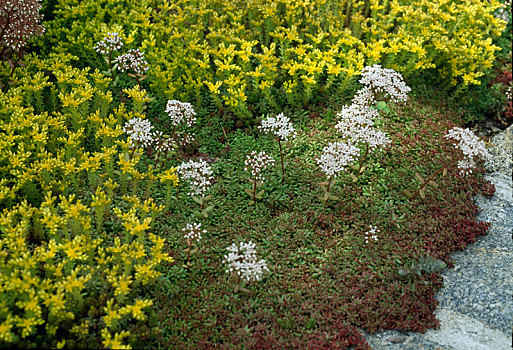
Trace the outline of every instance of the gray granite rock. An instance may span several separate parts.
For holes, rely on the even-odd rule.
[[[500,173],[509,177],[510,178],[512,177],[513,161],[513,124],[507,128],[507,129],[493,137],[490,141],[489,151],[492,155],[492,160],[486,163],[485,166],[487,170],[490,174],[496,173]]]

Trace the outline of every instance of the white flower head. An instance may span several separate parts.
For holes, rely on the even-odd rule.
[[[193,142],[195,138],[194,135],[186,132],[178,132],[177,134],[176,132],[176,137],[178,141],[177,141],[180,146],[184,147],[189,144]]]
[[[379,112],[375,109],[357,104],[353,104],[344,106],[340,112],[336,114],[340,121],[335,127],[337,128],[344,138],[351,139],[352,137],[359,129],[372,126],[374,125],[374,119],[378,119],[380,117]]]
[[[130,146],[136,146],[146,147],[152,144],[154,137],[155,133],[152,131],[153,127],[149,120],[144,120],[138,117],[136,117],[129,120],[123,127],[123,131],[128,134],[129,138]]]
[[[252,151],[247,157],[245,163],[245,171],[249,171],[251,174],[253,179],[257,181],[264,181],[265,179],[262,174],[262,171],[270,165],[274,164],[275,160],[270,156],[263,151],[261,151],[258,155],[256,151]]]
[[[378,237],[377,234],[381,231],[379,230],[378,230],[376,226],[369,225],[369,231],[365,232],[365,243],[368,244],[370,240],[378,241]]]
[[[130,70],[133,70],[136,74],[143,75],[150,68],[144,56],[144,54],[137,49],[131,49],[125,54],[119,56],[114,60],[119,65],[119,69],[123,72]]]
[[[391,142],[387,135],[385,133],[375,129],[373,120],[380,117],[378,111],[370,107],[353,103],[352,105],[343,107],[341,112],[336,115],[341,119],[335,126],[345,139],[354,144],[366,144],[370,152],[380,147],[384,147]]]
[[[296,133],[294,128],[288,117],[285,117],[282,112],[274,117],[269,117],[263,120],[259,129],[265,132],[274,134],[273,135],[281,141],[287,141],[289,137],[295,137]]]
[[[108,33],[106,37],[101,41],[97,43],[96,44],[94,48],[97,52],[102,54],[105,55],[109,55],[114,51],[118,51],[123,46],[123,42],[121,38],[118,33],[114,32],[110,33]]]
[[[227,269],[227,273],[235,273],[240,278],[249,282],[261,280],[263,273],[269,270],[266,263],[263,259],[258,260],[256,253],[255,244],[249,241],[249,243],[241,242],[238,245],[234,243],[226,249],[230,252],[224,256],[223,262],[228,265]]]
[[[156,150],[162,153],[167,153],[177,147],[176,143],[173,139],[166,137],[164,137],[163,133],[160,131],[156,131],[155,133],[154,131],[154,136],[153,143]]]
[[[356,93],[352,100],[353,104],[361,106],[368,107],[373,106],[376,102],[376,98],[371,88],[367,86],[364,87],[358,91]]]
[[[336,143],[331,143],[323,149],[323,153],[320,158],[317,159],[317,162],[323,172],[330,178],[335,177],[349,165],[358,157],[359,153],[359,149],[353,145],[339,142],[334,142]]]
[[[20,51],[25,45],[28,39],[35,35],[42,35],[45,30],[44,26],[39,23],[43,20],[43,16],[40,12],[42,5],[40,0],[2,0],[0,3],[0,35],[3,42],[6,46],[11,48],[16,51]]]
[[[486,147],[483,141],[478,138],[470,129],[466,129],[455,127],[444,136],[448,139],[452,139],[458,142],[454,146],[462,151],[464,158],[458,162],[458,167],[463,174],[472,173],[472,169],[476,167],[476,159],[490,160],[491,156]]]
[[[201,229],[201,223],[187,223],[185,227],[181,230],[184,232],[184,237],[188,240],[193,241],[197,241],[201,240],[203,234],[207,232],[205,229]]]
[[[168,100],[167,103],[166,110],[174,126],[178,126],[179,124],[184,123],[190,127],[194,125],[196,121],[196,113],[191,103],[183,102],[176,100]]]
[[[359,82],[371,90],[375,95],[384,95],[394,102],[407,102],[408,94],[412,89],[406,85],[400,73],[399,73],[392,69],[383,68],[379,65],[374,65],[372,66],[368,66],[363,69],[361,78]]]
[[[212,184],[213,177],[211,176],[213,172],[210,166],[206,161],[202,160],[195,161],[191,159],[187,162],[182,163],[181,165],[177,167],[177,174],[185,180],[189,180],[190,184],[190,189],[189,196],[198,195],[203,196]]]

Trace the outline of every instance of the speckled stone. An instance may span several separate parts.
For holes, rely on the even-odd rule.
[[[485,166],[489,173],[496,173],[498,172],[507,176],[512,177],[513,161],[513,124],[507,128],[507,129],[493,137],[490,141],[489,151],[492,155],[492,160],[486,163]]]

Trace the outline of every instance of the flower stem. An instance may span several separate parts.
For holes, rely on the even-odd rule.
[[[363,166],[364,161],[367,156],[369,153],[369,148],[367,143],[366,145],[366,149],[365,153],[362,157],[356,177],[356,181],[358,181],[359,177],[361,174],[361,170]]]
[[[176,124],[175,126],[174,124],[171,132],[170,139],[174,140],[174,136],[176,128]]]
[[[110,70],[112,74],[112,51],[110,51],[108,56],[108,60],[109,72]]]
[[[253,184],[253,200],[256,204],[256,197],[257,185],[257,181],[256,176]]]
[[[436,175],[437,175],[444,170],[443,169],[450,165],[452,163],[456,161],[458,159],[452,158],[450,158],[452,159],[442,165],[439,169],[430,176],[412,196],[410,199],[412,200],[416,198],[422,190],[426,187],[429,182],[433,180]]]
[[[330,177],[328,183],[326,193],[327,193],[327,197],[325,201],[325,205],[324,208],[328,207],[327,206],[327,205],[329,198],[329,194],[330,188],[332,181],[332,177]]]
[[[10,79],[13,77],[15,70],[17,67],[22,55],[21,52],[18,52],[18,56],[16,60],[12,60],[12,68],[8,79],[7,80],[6,84],[4,86],[3,85],[2,92],[5,92],[7,89],[8,88]],[[14,51],[11,56],[11,58],[14,57]]]
[[[166,181],[166,195],[165,199],[166,207],[166,211],[168,211],[170,209],[171,205],[171,186],[172,186],[170,182]]]
[[[280,151],[281,164],[282,170],[282,184],[284,181],[284,167],[283,154],[281,142],[280,138],[278,138],[278,140]]]
[[[141,82],[137,73],[135,74],[135,78],[141,91],[143,90]]]
[[[130,155],[129,160],[131,160],[133,156],[137,146],[134,145],[134,146]]]
[[[189,261],[191,251],[192,247],[192,241],[188,239],[187,240],[188,248],[186,260],[184,265],[187,266],[187,265]]]

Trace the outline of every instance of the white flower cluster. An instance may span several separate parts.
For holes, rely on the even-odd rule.
[[[282,112],[274,117],[269,117],[263,120],[259,127],[262,131],[271,133],[281,141],[287,141],[289,137],[295,137],[296,132],[289,118],[285,117]]]
[[[364,67],[362,72],[362,76],[359,82],[365,86],[357,92],[353,99],[352,105],[344,107],[337,115],[340,119],[336,126],[344,138],[355,145],[362,144],[366,144],[369,151],[384,147],[391,142],[389,138],[384,132],[377,130],[374,126],[374,120],[380,117],[379,111],[371,107],[375,104],[379,97],[388,96],[393,102],[407,101],[407,95],[411,90],[404,82],[401,75],[392,69],[385,69],[378,65]]]
[[[152,144],[154,137],[155,133],[152,131],[153,127],[149,120],[144,120],[138,117],[136,117],[129,120],[123,127],[123,131],[127,133],[129,137],[130,144],[132,147],[136,145],[142,147],[146,147]]]
[[[0,31],[2,39],[4,40],[6,45],[16,51],[19,51],[25,45],[27,40],[34,35],[42,35],[45,29],[39,22],[43,19],[39,12],[42,6],[40,0],[2,0],[0,3]]]
[[[337,128],[344,138],[355,144],[366,143],[370,151],[386,145],[391,142],[386,134],[374,128],[374,124],[373,119],[379,118],[379,112],[376,110],[367,106],[357,104],[353,103],[352,105],[343,107],[342,111],[337,114],[340,120],[335,127]]]
[[[93,47],[97,52],[102,54],[104,55],[108,55],[115,51],[119,50],[123,45],[122,39],[121,38],[118,33],[114,32],[110,33],[110,31],[105,38],[101,41],[96,43],[97,44]]]
[[[211,176],[213,172],[211,168],[207,162],[203,160],[194,161],[192,159],[187,162],[182,163],[181,165],[177,167],[177,174],[185,180],[190,180],[190,190],[189,195],[199,195],[203,196],[212,184],[213,177]]]
[[[248,242],[250,243],[240,242],[238,246],[235,242],[230,247],[226,247],[229,252],[224,258],[223,262],[228,265],[227,272],[231,273],[235,272],[240,278],[249,282],[262,280],[261,279],[265,271],[269,271],[269,270],[264,259],[258,260],[255,248],[255,244],[250,241]]]
[[[464,158],[458,162],[458,167],[463,174],[471,173],[473,168],[476,166],[475,161],[476,157],[484,160],[488,160],[492,157],[485,146],[484,142],[479,139],[470,129],[463,129],[458,127],[454,127],[444,136],[448,139],[453,139],[458,142],[455,146],[461,150],[464,156]]]
[[[374,65],[365,67],[362,72],[362,76],[359,82],[365,86],[362,92],[357,93],[356,97],[355,97],[358,102],[370,105],[376,100],[376,95],[384,95],[394,102],[403,102],[407,100],[408,94],[411,90],[405,83],[401,75],[393,69],[389,69],[383,68],[379,65]],[[373,100],[365,101],[365,97],[369,97]]]
[[[207,232],[205,229],[201,229],[201,223],[187,223],[185,227],[181,230],[184,232],[184,236],[187,240],[196,241],[194,240],[198,241],[201,240],[203,234]]]
[[[510,85],[507,90],[506,89],[505,95],[508,100],[511,100],[512,98],[512,85]]]
[[[371,88],[367,86],[364,87],[358,91],[356,93],[352,100],[353,104],[361,106],[369,107],[374,105],[376,102],[376,98]]]
[[[257,181],[264,181],[265,179],[261,173],[268,165],[272,165],[276,161],[272,157],[268,155],[262,150],[258,155],[256,151],[252,151],[247,157],[245,163],[245,171],[250,171],[253,178]]]
[[[190,127],[194,125],[196,121],[196,113],[193,108],[192,104],[175,100],[168,100],[167,102],[166,111],[174,125],[177,126],[182,123],[184,123]]]
[[[155,149],[160,152],[165,153],[166,153],[172,150],[176,147],[176,144],[174,140],[170,138],[164,137],[163,133],[161,131],[157,131],[154,133],[154,137],[153,141]]]
[[[178,140],[179,145],[183,147],[193,142],[194,140],[195,139],[193,134],[191,134],[184,132],[178,132],[177,134],[176,132],[176,137]]]
[[[370,239],[377,241],[378,239],[377,233],[381,232],[378,230],[376,226],[369,225],[369,231],[365,232],[365,243],[368,244]],[[369,236],[370,234],[370,238]]]
[[[334,142],[336,143],[331,143],[323,149],[323,153],[319,159],[316,160],[321,169],[329,178],[336,177],[338,173],[344,170],[346,166],[352,163],[359,154],[359,149],[353,145],[344,143]]]
[[[144,56],[144,54],[137,49],[131,49],[125,54],[118,56],[114,61],[119,65],[119,69],[123,72],[129,70],[133,70],[137,74],[142,75],[150,68]]]

